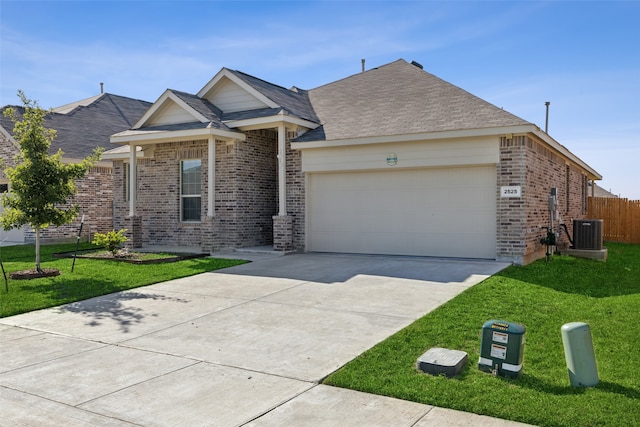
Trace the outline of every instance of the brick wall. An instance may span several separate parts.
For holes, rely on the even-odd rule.
[[[113,229],[112,217],[113,213],[113,190],[112,167],[94,167],[81,179],[76,181],[77,193],[70,203],[80,205],[79,215],[72,223],[58,227],[51,226],[41,232],[41,238],[50,241],[72,241],[76,239],[83,214],[85,218],[82,234],[83,240],[90,240],[96,232],[105,233]],[[29,229],[25,234],[25,241],[30,242],[35,241],[35,233]]]
[[[102,166],[92,168],[84,178],[76,181],[77,195],[72,199],[71,204],[77,204],[81,207],[79,215],[72,223],[58,227],[51,226],[42,231],[41,235],[44,243],[55,241],[75,241],[79,228],[82,215],[85,214],[85,222],[82,235],[84,240],[89,240],[95,232],[106,232],[112,229],[112,203],[113,197],[112,168]],[[2,133],[0,133],[0,157],[3,162],[3,167],[15,165],[14,158],[20,149]],[[25,230],[25,242],[35,242],[35,232],[29,228]],[[4,172],[0,169],[0,178],[6,180]]]
[[[498,259],[510,260],[522,258],[526,250],[525,236],[528,228],[525,205],[527,192],[526,179],[527,163],[526,150],[524,150],[524,136],[517,136],[509,139],[504,137],[500,139],[500,155],[497,167],[497,187],[496,191],[497,203],[497,238],[496,247]],[[520,186],[522,194],[521,198],[502,198],[499,191],[502,186]]]
[[[547,234],[543,227],[549,226],[550,218],[548,204],[548,198],[552,188],[557,188],[558,214],[571,232],[572,219],[583,219],[586,214],[587,190],[587,177],[580,170],[543,144],[527,136],[520,135],[510,138],[502,137],[500,141],[500,163],[498,167],[498,189],[503,185],[520,185],[522,189],[522,198],[501,198],[498,193],[498,223],[497,250],[499,259],[512,259],[522,263],[527,263],[544,256],[546,248],[539,241]],[[558,226],[559,221],[554,220],[554,229],[559,232],[558,245],[560,249],[568,247],[569,241]]]
[[[236,247],[245,247],[267,245],[273,244],[273,222],[272,218],[277,212],[278,207],[277,196],[278,192],[277,173],[277,132],[273,130],[259,130],[246,133],[246,142],[236,142],[236,183],[238,196],[237,201],[236,217],[237,231]]]
[[[246,247],[272,244],[273,227],[271,218],[277,210],[277,172],[276,165],[277,137],[273,130],[248,131],[246,142],[216,141],[215,166],[216,191],[214,196],[215,204],[215,220],[207,218],[208,178],[208,141],[191,141],[157,144],[153,151],[153,158],[138,160],[138,174],[136,214],[141,217],[142,241],[144,245],[171,245],[200,246],[215,250],[230,247]],[[201,223],[180,222],[180,160],[202,159]],[[116,189],[114,221],[116,228],[126,228],[125,219],[129,213],[129,205],[126,199],[126,186],[124,170],[129,165],[119,160],[114,167],[114,184]]]
[[[293,250],[302,252],[305,248],[305,204],[306,200],[305,195],[305,176],[302,171],[301,158],[301,151],[291,149],[291,140],[298,136],[295,132],[288,131],[286,135],[286,174],[287,196],[287,215],[291,217],[292,227],[292,238]]]

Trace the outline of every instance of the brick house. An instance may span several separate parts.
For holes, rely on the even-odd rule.
[[[159,245],[193,245],[207,252],[221,249],[271,245],[278,251],[308,251],[494,259],[527,263],[545,254],[540,242],[549,221],[548,196],[552,187],[557,189],[559,215],[566,222],[586,216],[589,181],[601,179],[599,174],[538,127],[422,70],[421,65],[400,60],[309,90],[287,89],[225,67],[195,95],[167,89],[131,129],[112,136],[111,141],[122,146],[106,152],[105,157],[114,161],[114,227],[128,229],[132,246]]]
[[[62,149],[64,162],[78,162],[92,153],[95,148],[109,146],[109,135],[129,128],[150,107],[151,103],[107,93],[102,94],[53,109],[45,118],[45,127],[56,130],[57,134],[50,149],[50,154]],[[111,161],[102,161],[93,167],[84,178],[76,182],[78,192],[73,201],[81,207],[80,216],[85,215],[84,235],[91,235],[96,232],[106,232],[113,228],[113,211],[112,166]],[[4,116],[4,111],[8,106],[0,109],[0,155],[5,166],[14,166],[19,147],[13,136],[13,123],[10,118]],[[80,218],[77,218],[73,223],[59,227],[49,227],[41,232],[41,237],[49,241],[61,241],[75,239],[78,231]],[[24,229],[7,231],[0,229],[0,241],[5,239],[18,243],[35,241],[35,232],[26,226]],[[0,191],[8,191],[11,183],[0,169]],[[19,115],[24,107],[13,106]]]

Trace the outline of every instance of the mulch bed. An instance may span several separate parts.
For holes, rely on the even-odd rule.
[[[51,277],[60,275],[60,271],[58,269],[50,268],[45,268],[40,271],[35,270],[23,270],[10,273],[10,278],[16,280],[26,280],[47,277]]]
[[[173,254],[173,256],[169,257],[154,259],[140,259],[141,253],[132,252],[127,254],[126,256],[113,256],[109,251],[100,251],[98,252],[92,250],[88,251],[79,251],[75,258],[95,259],[136,264],[152,264],[169,263],[189,259],[208,257],[210,254],[199,253],[201,254]],[[75,252],[65,252],[61,253],[54,253],[52,257],[59,258],[73,258]]]

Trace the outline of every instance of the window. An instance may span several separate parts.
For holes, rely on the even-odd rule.
[[[181,204],[181,220],[186,222],[193,221],[200,221],[201,217],[201,160],[185,160],[181,162],[181,190],[180,194]]]
[[[5,183],[1,184],[0,185],[0,194],[8,192],[8,184],[3,184]]]

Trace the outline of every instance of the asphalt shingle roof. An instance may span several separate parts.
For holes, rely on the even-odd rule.
[[[116,95],[105,93],[93,100],[87,105],[79,105],[63,114],[54,112],[48,114],[45,123],[45,127],[57,130],[57,135],[50,148],[50,152],[54,153],[61,149],[67,158],[83,158],[91,154],[96,147],[110,147],[110,135],[129,129],[144,113],[152,104],[148,102]],[[0,113],[0,125],[12,135],[14,125],[10,118]],[[13,107],[21,115],[23,107]],[[3,107],[3,111],[8,107]]]
[[[303,119],[318,123],[318,118],[309,100],[308,92],[297,88],[293,89],[287,89],[241,72],[236,70],[229,70],[229,71],[266,97],[273,101],[289,113]]]
[[[192,94],[175,90],[169,90],[192,108],[204,116],[210,122],[204,125],[206,126],[210,125],[217,129],[230,130],[222,121],[222,117],[223,115],[221,110],[207,100]]]
[[[530,123],[481,99],[403,60],[393,62],[308,91],[309,98],[322,126],[301,136],[297,141],[327,140],[408,134],[521,125]]]

